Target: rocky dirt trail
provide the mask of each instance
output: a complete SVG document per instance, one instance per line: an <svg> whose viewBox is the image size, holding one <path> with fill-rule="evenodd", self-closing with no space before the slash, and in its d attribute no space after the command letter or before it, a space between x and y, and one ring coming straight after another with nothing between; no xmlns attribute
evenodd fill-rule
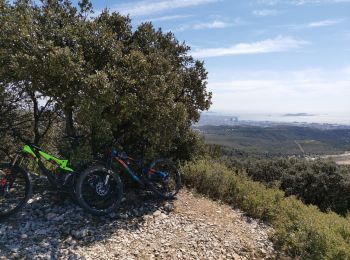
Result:
<svg viewBox="0 0 350 260"><path fill-rule="evenodd" d="M271 228L250 218L245 217L243 213L232 208L196 195L187 190L182 190L177 199L171 203L167 203L156 200L153 196L146 193L137 194L140 190L129 192L119 212L106 217L96 218L87 214L67 199L61 206L56 204L50 200L50 196L46 194L36 194L29 205L19 214L7 220L0 222L0 259L16 258L31 259L271 259L280 258L268 238Z"/></svg>

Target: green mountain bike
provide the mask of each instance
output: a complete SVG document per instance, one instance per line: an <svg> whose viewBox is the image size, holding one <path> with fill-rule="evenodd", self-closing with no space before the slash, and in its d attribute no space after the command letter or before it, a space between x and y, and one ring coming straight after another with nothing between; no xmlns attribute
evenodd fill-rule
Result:
<svg viewBox="0 0 350 260"><path fill-rule="evenodd" d="M74 179L76 174L75 170L70 167L67 160L61 160L47 153L42 149L26 140L25 140L17 134L15 135L25 143L24 147L18 151L11 163L0 163L0 218L5 218L14 214L23 208L32 195L32 182L30 174L23 168L22 164L25 157L31 157L35 160L41 173L46 176L49 182L54 189L58 191L63 191L69 193L74 196L73 188ZM52 169L48 169L44 164L44 161L48 162Z"/></svg>

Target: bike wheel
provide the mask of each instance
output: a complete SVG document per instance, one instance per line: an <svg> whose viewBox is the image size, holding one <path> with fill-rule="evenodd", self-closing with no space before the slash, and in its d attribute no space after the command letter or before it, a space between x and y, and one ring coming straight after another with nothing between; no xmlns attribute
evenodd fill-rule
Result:
<svg viewBox="0 0 350 260"><path fill-rule="evenodd" d="M94 166L88 168L79 174L76 184L75 193L76 191L77 200L80 206L91 214L100 216L105 215L112 212L119 206L122 199L123 190L122 185L120 178L116 173L112 171L108 171L104 166Z"/></svg>
<svg viewBox="0 0 350 260"><path fill-rule="evenodd" d="M174 198L176 194L177 194L181 187L181 175L174 163L169 160L165 159L158 159L151 163L148 169L146 174L147 182L152 190L158 195L166 199L170 199Z"/></svg>
<svg viewBox="0 0 350 260"><path fill-rule="evenodd" d="M75 204L79 205L79 203L77 199L76 187L76 183L78 178L79 173L91 167L103 164L99 161L82 161L74 168L78 170L72 174L71 174L68 180L68 184L67 184L70 196L72 200Z"/></svg>
<svg viewBox="0 0 350 260"><path fill-rule="evenodd" d="M16 213L23 208L29 199L31 195L32 191L32 185L30 177L28 173L24 170L18 166L7 163L3 163L5 164L0 164L0 219L8 217Z"/></svg>

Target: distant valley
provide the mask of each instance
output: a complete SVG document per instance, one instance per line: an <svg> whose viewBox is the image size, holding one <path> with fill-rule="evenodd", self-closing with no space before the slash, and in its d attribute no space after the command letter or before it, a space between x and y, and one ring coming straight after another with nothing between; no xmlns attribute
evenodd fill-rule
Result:
<svg viewBox="0 0 350 260"><path fill-rule="evenodd" d="M213 125L197 126L193 127L202 134L207 143L220 145L228 148L241 150L249 153L264 154L275 156L282 155L324 155L340 154L350 150L350 128L330 126L323 128L319 126L305 126L272 124L268 126L250 125Z"/></svg>

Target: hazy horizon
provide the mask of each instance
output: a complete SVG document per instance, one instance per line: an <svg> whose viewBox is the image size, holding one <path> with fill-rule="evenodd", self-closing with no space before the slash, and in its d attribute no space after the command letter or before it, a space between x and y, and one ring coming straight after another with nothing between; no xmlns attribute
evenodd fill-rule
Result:
<svg viewBox="0 0 350 260"><path fill-rule="evenodd" d="M295 112L295 111L285 113L281 112L248 112L238 111L234 112L226 111L213 111L211 110L203 113L206 115L229 116L234 117L238 117L239 120L244 121L263 121L280 122L291 123L296 122L303 123L301 122L312 123L324 123L346 125L350 125L350 118L349 114L345 113L336 114L318 113L312 114L306 113L302 111ZM304 116L302 115L292 115L295 114L300 114L302 113L309 114Z"/></svg>

